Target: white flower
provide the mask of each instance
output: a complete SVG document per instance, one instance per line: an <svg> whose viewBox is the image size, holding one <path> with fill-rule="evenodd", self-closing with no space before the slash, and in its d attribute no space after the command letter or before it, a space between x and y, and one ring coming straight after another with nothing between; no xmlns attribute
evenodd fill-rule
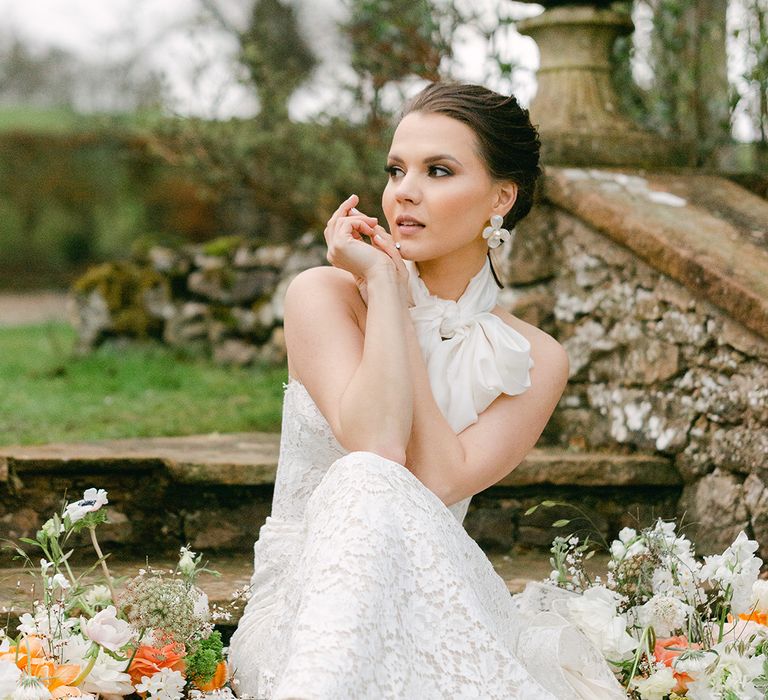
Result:
<svg viewBox="0 0 768 700"><path fill-rule="evenodd" d="M613 592L602 586L596 586L586 589L582 595L569 598L566 602L568 613L574 623L601 652L605 657L612 661L624 660L637 646L637 642L626 632L626 619L617 613L617 603L620 598Z"/></svg>
<svg viewBox="0 0 768 700"><path fill-rule="evenodd" d="M717 663L719 658L717 653L710 651L705 651L689 648L673 660L673 667L676 672L688 674L692 679L697 679L711 672Z"/></svg>
<svg viewBox="0 0 768 700"><path fill-rule="evenodd" d="M663 700L670 693L677 683L671 668L664 666L653 673L647 678L635 677L630 684L640 693L641 700Z"/></svg>
<svg viewBox="0 0 768 700"><path fill-rule="evenodd" d="M49 538L54 538L63 532L64 532L65 528L62 522L58 522L58 526L53 518L52 518L45 522L41 529L44 534Z"/></svg>
<svg viewBox="0 0 768 700"><path fill-rule="evenodd" d="M16 688L21 675L21 671L15 664L10 661L0 661L0 699L4 700L12 695Z"/></svg>
<svg viewBox="0 0 768 700"><path fill-rule="evenodd" d="M662 595L655 595L647 602L638 608L638 615L640 623L643 627L651 626L656 634L663 637L669 636L676 630L683 628L689 615L692 611L691 606L686 604L674 597Z"/></svg>
<svg viewBox="0 0 768 700"><path fill-rule="evenodd" d="M52 578L48 579L49 583L49 588L53 589L57 587L63 590L70 588L70 583L66 577L60 573L56 573Z"/></svg>
<svg viewBox="0 0 768 700"><path fill-rule="evenodd" d="M84 602L91 608L104 608L112 603L111 594L108 587L104 585L93 585L83 597Z"/></svg>
<svg viewBox="0 0 768 700"><path fill-rule="evenodd" d="M206 594L200 589L194 588L190 590L190 595L195 596L194 601L193 614L200 619L207 621L210 617L209 600Z"/></svg>
<svg viewBox="0 0 768 700"><path fill-rule="evenodd" d="M181 700L183 689L185 684L185 680L180 672L167 668L163 668L151 677L143 676L140 683L135 686L136 691L140 693L148 693L150 697L159 700Z"/></svg>
<svg viewBox="0 0 768 700"><path fill-rule="evenodd" d="M759 579L753 582L751 604L750 609L754 608L756 612L768 613L768 581Z"/></svg>
<svg viewBox="0 0 768 700"><path fill-rule="evenodd" d="M610 546L610 551L614 560L620 561L626 558L647 552L647 548L642 539L633 528L625 527L619 532L618 539L613 541Z"/></svg>
<svg viewBox="0 0 768 700"><path fill-rule="evenodd" d="M55 637L61 639L65 639L69 636L71 628L77 625L78 620L66 617L63 608L58 602L48 607L39 603L34 610L34 614L25 613L19 617L18 631L25 635L36 635L46 638Z"/></svg>
<svg viewBox="0 0 768 700"><path fill-rule="evenodd" d="M49 700L53 697L50 692L42 680L34 676L23 674L19 679L17 686L11 696L13 700Z"/></svg>
<svg viewBox="0 0 768 700"><path fill-rule="evenodd" d="M763 700L764 694L755 687L752 681L762 673L763 656L749 657L743 656L729 649L727 645L722 643L714 646L714 651L719 653L719 661L712 672L699 678L688 684L688 690L687 697L691 700L718 700L725 697L735 697L741 700Z"/></svg>
<svg viewBox="0 0 768 700"><path fill-rule="evenodd" d="M180 552L180 558L178 568L183 574L188 575L192 574L195 569L195 552L186 547L181 547Z"/></svg>
<svg viewBox="0 0 768 700"><path fill-rule="evenodd" d="M94 642L113 652L117 652L135 636L135 631L129 623L116 617L116 610L113 605L109 605L89 620L83 617L80 618L80 626L82 634Z"/></svg>
<svg viewBox="0 0 768 700"><path fill-rule="evenodd" d="M105 653L100 653L95 664L82 685L82 689L95 695L110 696L125 696L133 693L134 691L129 674L124 672L126 662L115 659Z"/></svg>
<svg viewBox="0 0 768 700"><path fill-rule="evenodd" d="M108 504L107 493L104 489L89 488L84 493L82 499L67 506L64 512L64 517L69 519L69 523L73 524L79 521L89 513L97 511L104 505Z"/></svg>
<svg viewBox="0 0 768 700"><path fill-rule="evenodd" d="M752 595L752 587L758 576L762 560L752 555L759 547L756 541L748 539L745 533L741 531L734 542L722 555L705 557L705 563L699 574L701 580L708 580L720 585L725 590L730 586L732 591L731 604L732 612L737 615L750 609L750 602Z"/></svg>

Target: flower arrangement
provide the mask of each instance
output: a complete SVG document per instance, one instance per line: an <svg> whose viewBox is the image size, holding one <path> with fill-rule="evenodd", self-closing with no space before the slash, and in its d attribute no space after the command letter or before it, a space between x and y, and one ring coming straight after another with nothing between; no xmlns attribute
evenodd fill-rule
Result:
<svg viewBox="0 0 768 700"><path fill-rule="evenodd" d="M691 541L677 532L676 524L659 519L652 526L637 530L625 527L607 548L609 557L605 578L590 576L584 563L597 551L596 543L573 535L554 538L552 549L550 583L575 594L566 598L562 613L581 630L608 661L629 697L639 700L756 700L768 697L768 582L758 578L762 561L754 555L759 545L742 531L721 555L697 558ZM563 519L553 524L563 528L572 521Z"/></svg>
<svg viewBox="0 0 768 700"><path fill-rule="evenodd" d="M107 492L91 487L79 501L67 504L42 526L34 538L21 540L43 554L38 566L18 544L13 546L40 586L40 595L29 612L22 614L16 631L0 629L0 700L46 700L73 697L90 700L102 697L112 700L135 693L152 700L179 700L184 697L233 698L221 636L213 627L211 607L205 594L195 583L200 572L216 573L204 567L202 556L182 546L177 566L169 570L142 569L118 592L95 533L98 525L108 520L103 506L108 503ZM64 551L71 536L87 530L98 560L90 569L76 576L69 561L74 550ZM87 583L88 575L99 567L104 583Z"/></svg>

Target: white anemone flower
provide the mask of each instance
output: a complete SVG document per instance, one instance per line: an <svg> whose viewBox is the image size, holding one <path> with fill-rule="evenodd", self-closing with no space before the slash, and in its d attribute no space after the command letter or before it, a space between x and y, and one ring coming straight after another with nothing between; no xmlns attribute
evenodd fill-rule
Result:
<svg viewBox="0 0 768 700"><path fill-rule="evenodd" d="M64 513L64 517L69 519L69 523L73 524L85 517L88 513L98 511L100 508L108 503L107 493L104 489L89 488L84 493L82 499L66 506Z"/></svg>

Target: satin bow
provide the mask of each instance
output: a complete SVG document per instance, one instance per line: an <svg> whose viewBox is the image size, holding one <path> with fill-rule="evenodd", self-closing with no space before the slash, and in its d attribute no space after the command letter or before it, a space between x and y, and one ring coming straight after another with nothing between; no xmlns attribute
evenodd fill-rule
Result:
<svg viewBox="0 0 768 700"><path fill-rule="evenodd" d="M414 305L410 311L425 361L434 398L456 434L476 422L479 414L502 393L513 395L521 394L531 385L529 371L534 365L530 352L530 343L524 336L490 312L497 304L498 292L487 258L482 268L474 275L457 302L432 295L419 275L417 265L411 261L405 261L409 274L409 285Z"/></svg>

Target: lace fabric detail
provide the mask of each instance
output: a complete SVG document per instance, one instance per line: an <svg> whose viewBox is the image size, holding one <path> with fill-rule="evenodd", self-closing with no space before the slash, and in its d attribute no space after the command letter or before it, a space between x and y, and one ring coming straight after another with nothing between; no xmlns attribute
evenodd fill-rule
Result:
<svg viewBox="0 0 768 700"><path fill-rule="evenodd" d="M302 517L307 501L324 476L329 465L336 459L349 453L339 443L325 418L302 383L292 377L284 386L285 390L282 419L280 451L272 509L272 515L281 519L297 519ZM470 496L448 507L459 522L463 522L471 501Z"/></svg>
<svg viewBox="0 0 768 700"><path fill-rule="evenodd" d="M554 700L614 698L599 685L609 671L586 651L579 633L561 618L552 626L533 605L512 596L481 549L464 529L454 507L450 509L404 466L368 451L344 452L303 385L292 379L286 387L280 457L272 513L260 530L254 549L254 566L249 601L229 647L238 696L268 700L324 699L373 700L460 698ZM567 651L568 667L562 668L557 654ZM581 660L595 679L581 672Z"/></svg>

